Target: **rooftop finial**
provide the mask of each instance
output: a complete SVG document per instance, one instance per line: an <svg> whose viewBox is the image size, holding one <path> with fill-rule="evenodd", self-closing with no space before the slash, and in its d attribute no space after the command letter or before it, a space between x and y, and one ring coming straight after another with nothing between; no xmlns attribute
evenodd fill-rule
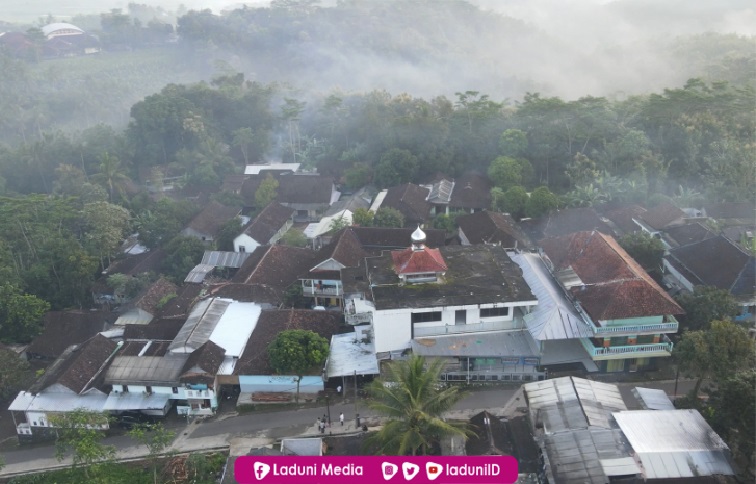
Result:
<svg viewBox="0 0 756 484"><path fill-rule="evenodd" d="M412 246L413 250L423 250L426 239L426 234L421 229L419 224L417 228L411 235L412 242Z"/></svg>

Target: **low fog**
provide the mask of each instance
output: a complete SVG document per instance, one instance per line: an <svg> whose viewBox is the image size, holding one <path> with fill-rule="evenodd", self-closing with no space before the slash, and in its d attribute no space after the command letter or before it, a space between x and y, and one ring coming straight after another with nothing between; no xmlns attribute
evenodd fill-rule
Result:
<svg viewBox="0 0 756 484"><path fill-rule="evenodd" d="M590 95L617 99L683 85L691 76L712 80L724 72L732 77L729 59L753 57L753 38L743 39L755 33L756 15L749 0L706 0L693 2L682 0L470 0L466 8L463 2L396 2L349 0L338 3L351 7L345 22L327 26L327 34L298 17L289 29L295 33L274 52L252 47L245 50L234 45L218 45L178 54L181 64L122 88L116 104L125 108L170 82L183 83L212 78L220 72L240 71L250 80L287 83L303 94L323 95L336 90L343 92L387 91L392 94L406 93L427 98L463 91L478 91L500 101L518 102L527 91L571 100ZM98 23L100 14L116 7L128 13L128 1L79 0L70 2L6 0L0 4L0 30L20 30L45 24L47 20ZM217 16L242 4L225 1L167 0L148 3L164 10L162 21L173 22L188 9L210 8ZM128 119L127 109L117 109L121 115L104 121L122 126ZM262 0L245 2L252 9L270 3ZM337 5L336 0L318 2L324 9ZM110 73L118 83L119 72ZM237 31L243 36L248 25Z"/></svg>

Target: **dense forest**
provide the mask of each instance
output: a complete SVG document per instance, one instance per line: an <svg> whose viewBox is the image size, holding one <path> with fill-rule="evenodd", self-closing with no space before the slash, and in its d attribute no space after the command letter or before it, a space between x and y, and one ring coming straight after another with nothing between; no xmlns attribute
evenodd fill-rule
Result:
<svg viewBox="0 0 756 484"><path fill-rule="evenodd" d="M707 202L752 200L754 193L754 38L712 32L659 41L654 63L664 57L671 65L655 79L613 95L589 82L579 96L558 96L562 84L580 91L582 76L566 83L522 66L548 65L559 46L549 34L521 21L462 2L341 2L330 8L317 7L313 1L276 1L271 8L241 8L218 16L209 11L189 11L175 19L179 42L155 45L147 7L77 18L91 29L102 29L104 49L99 55L52 59L26 59L0 54L0 131L5 141L0 150L0 272L7 297L0 307L8 315L0 339L28 339L34 331L23 326L34 318L18 308L34 307L33 315L47 308L85 307L91 304L89 289L96 276L117 253L124 236L138 231L144 244L197 252L174 237L208 197L241 206L238 196L220 191L226 175L241 173L245 164L279 158L331 176L343 186L382 188L407 182L424 182L439 173L454 177L473 170L488 175L494 184L492 208L526 217L523 199L530 192L547 198L544 206L586 206L613 201L651 204L670 199L685 207ZM179 188L179 200L156 197L166 179ZM673 72L691 78L645 92ZM588 64L551 66L588 77ZM620 63L625 47L617 47L615 63ZM406 81L407 89L389 90Z"/></svg>

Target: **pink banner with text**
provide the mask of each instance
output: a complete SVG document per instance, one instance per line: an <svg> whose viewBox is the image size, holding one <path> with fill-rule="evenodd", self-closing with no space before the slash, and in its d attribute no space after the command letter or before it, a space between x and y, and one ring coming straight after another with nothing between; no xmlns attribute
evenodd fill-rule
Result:
<svg viewBox="0 0 756 484"><path fill-rule="evenodd" d="M397 484L401 483L424 484L505 484L514 483L518 476L518 463L512 456L432 457L359 456L307 457L289 456L243 456L236 459L234 473L236 481L242 484L256 483L273 484L361 484L386 483Z"/></svg>

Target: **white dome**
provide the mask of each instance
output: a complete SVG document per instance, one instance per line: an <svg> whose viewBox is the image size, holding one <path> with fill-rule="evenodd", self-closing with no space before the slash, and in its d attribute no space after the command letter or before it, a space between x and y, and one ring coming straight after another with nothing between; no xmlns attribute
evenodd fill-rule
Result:
<svg viewBox="0 0 756 484"><path fill-rule="evenodd" d="M413 244L422 243L426 240L426 236L425 232L421 230L420 226L418 226L416 230L412 233L411 237Z"/></svg>

